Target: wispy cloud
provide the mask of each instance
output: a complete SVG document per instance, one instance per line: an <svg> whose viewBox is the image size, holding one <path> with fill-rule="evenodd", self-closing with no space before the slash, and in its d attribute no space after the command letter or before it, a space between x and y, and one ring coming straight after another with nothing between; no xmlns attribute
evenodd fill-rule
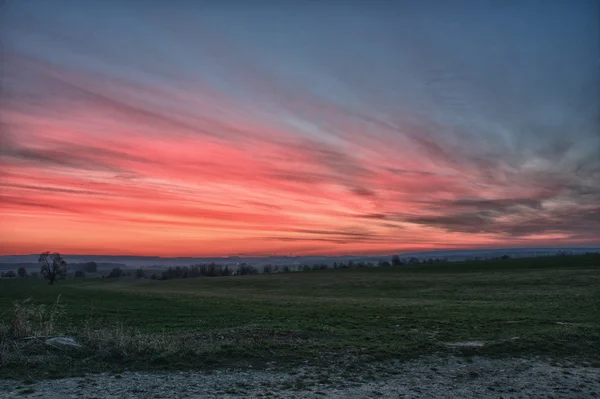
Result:
<svg viewBox="0 0 600 399"><path fill-rule="evenodd" d="M457 7L416 7L399 12L398 5L381 3L366 10L357 4L340 9L332 5L318 9L301 3L272 7L212 6L159 2L142 10L133 3L31 1L12 4L3 11L5 41L0 116L1 253L34 252L50 246L60 251L184 255L286 253L359 253L431 248L531 245L600 245L600 128L598 92L591 89L600 82L598 21L592 18L594 5L583 3L539 8L529 3L514 7L471 7L468 16Z"/></svg>

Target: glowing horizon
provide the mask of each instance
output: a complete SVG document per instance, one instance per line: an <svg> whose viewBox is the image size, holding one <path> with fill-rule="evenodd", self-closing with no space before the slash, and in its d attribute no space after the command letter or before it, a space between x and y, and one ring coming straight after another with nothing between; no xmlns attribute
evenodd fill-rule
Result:
<svg viewBox="0 0 600 399"><path fill-rule="evenodd" d="M555 246L600 246L600 130L599 114L600 40L597 3L496 5L429 6L381 4L376 6L297 3L275 6L194 5L190 2L156 2L143 7L137 2L9 2L0 12L4 41L0 120L1 254L29 254L49 250L72 254L184 256L370 254L414 250Z"/></svg>

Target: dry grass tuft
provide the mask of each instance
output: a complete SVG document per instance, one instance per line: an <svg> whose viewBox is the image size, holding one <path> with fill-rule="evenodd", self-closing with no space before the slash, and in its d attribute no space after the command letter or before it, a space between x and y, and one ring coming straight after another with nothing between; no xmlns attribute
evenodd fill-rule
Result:
<svg viewBox="0 0 600 399"><path fill-rule="evenodd" d="M37 305L29 298L21 302L15 303L9 322L0 324L0 368L15 366L29 365L37 363L42 363L48 360L48 351L43 342L43 338L56 334L58 324L64 313L64 305L60 304L60 294L55 302L49 306L43 304Z"/></svg>
<svg viewBox="0 0 600 399"><path fill-rule="evenodd" d="M15 303L13 312L8 329L7 333L14 338L18 339L27 338L37 338L49 336L56 333L57 323L64 314L64 306L60 302L60 294L51 307L43 304L37 305L29 298L21 302Z"/></svg>
<svg viewBox="0 0 600 399"><path fill-rule="evenodd" d="M135 355L144 355L157 353L164 354L175 354L179 349L176 341L170 336L165 333L157 334L143 334L133 328L127 326L122 323L116 323L108 326L100 321L96 320L88 320L78 335L81 339L86 347L93 349L96 354L102 356L119 357L123 358Z"/></svg>

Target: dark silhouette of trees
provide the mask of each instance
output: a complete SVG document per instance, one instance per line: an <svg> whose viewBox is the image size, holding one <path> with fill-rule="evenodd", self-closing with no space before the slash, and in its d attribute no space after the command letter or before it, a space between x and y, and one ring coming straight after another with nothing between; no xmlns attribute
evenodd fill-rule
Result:
<svg viewBox="0 0 600 399"><path fill-rule="evenodd" d="M116 267L112 269L108 276L108 278L118 278L124 275L123 271L120 267Z"/></svg>
<svg viewBox="0 0 600 399"><path fill-rule="evenodd" d="M28 277L28 273L26 268L23 266L22 266L18 268L17 273L20 278L24 278Z"/></svg>
<svg viewBox="0 0 600 399"><path fill-rule="evenodd" d="M83 267L83 271L87 273L93 273L97 272L97 263L93 261L89 262L84 263Z"/></svg>
<svg viewBox="0 0 600 399"><path fill-rule="evenodd" d="M212 262L208 264L202 264L180 267L182 266L170 267L158 275L154 274L150 277L153 279L159 279L164 280L188 278L209 277L231 276L233 273L231 269L227 266L223 267ZM251 266L244 265L239 268L238 274L257 274L258 270Z"/></svg>
<svg viewBox="0 0 600 399"><path fill-rule="evenodd" d="M393 255L391 259L391 265L394 266L398 266L402 265L402 261L400 259L398 255Z"/></svg>
<svg viewBox="0 0 600 399"><path fill-rule="evenodd" d="M66 277L67 269L67 263L62 257L59 253L44 252L40 256L38 262L42 263L40 271L44 278L48 280L50 285L53 285L58 279Z"/></svg>
<svg viewBox="0 0 600 399"><path fill-rule="evenodd" d="M14 271L10 270L11 271L4 272L1 274L2 278L14 278L16 277L16 273Z"/></svg>
<svg viewBox="0 0 600 399"><path fill-rule="evenodd" d="M138 268L135 273L135 277L139 279L144 278L144 273L143 269L139 268Z"/></svg>
<svg viewBox="0 0 600 399"><path fill-rule="evenodd" d="M88 261L90 262L81 263L71 264L72 267L75 267L76 270L80 270L86 273L96 273L98 268L98 267L97 263L93 261Z"/></svg>
<svg viewBox="0 0 600 399"><path fill-rule="evenodd" d="M254 275L259 273L258 269L251 265L248 265L244 263L243 263L239 266L237 275Z"/></svg>
<svg viewBox="0 0 600 399"><path fill-rule="evenodd" d="M81 270L77 270L74 275L74 278L83 278L85 277L85 273L84 271L80 269Z"/></svg>

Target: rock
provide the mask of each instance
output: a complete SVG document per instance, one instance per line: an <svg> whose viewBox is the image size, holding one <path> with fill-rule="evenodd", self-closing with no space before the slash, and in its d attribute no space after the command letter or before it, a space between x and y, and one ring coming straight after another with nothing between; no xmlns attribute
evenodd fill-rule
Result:
<svg viewBox="0 0 600 399"><path fill-rule="evenodd" d="M485 343L476 341L466 341L468 342L463 342L447 343L446 345L449 347L482 347L486 344Z"/></svg>
<svg viewBox="0 0 600 399"><path fill-rule="evenodd" d="M82 345L76 342L73 337L54 337L46 340L44 344L55 347L59 349L81 349Z"/></svg>

